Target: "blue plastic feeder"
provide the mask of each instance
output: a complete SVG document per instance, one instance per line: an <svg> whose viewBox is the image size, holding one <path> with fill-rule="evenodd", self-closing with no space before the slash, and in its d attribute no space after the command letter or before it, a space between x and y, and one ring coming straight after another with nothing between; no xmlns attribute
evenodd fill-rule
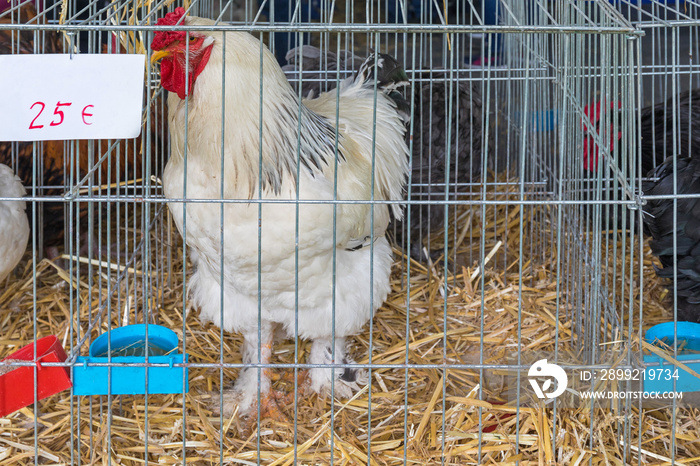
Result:
<svg viewBox="0 0 700 466"><path fill-rule="evenodd" d="M657 355L645 355L643 359L645 364L644 385L644 393L659 392L691 392L700 391L700 379L681 368L674 365ZM653 326L645 333L645 340L653 344L657 339L672 348L674 341L674 331L679 350L677 360L696 372L700 374L700 362L685 362L689 361L700 361L700 324L689 322L678 322L674 329L674 322L668 322Z"/></svg>
<svg viewBox="0 0 700 466"><path fill-rule="evenodd" d="M146 361L146 324L136 324L117 328L98 337L90 346L89 356L79 356L73 369L73 395L101 395L174 394L188 392L188 368L174 365L187 362L189 355L176 353L178 346L178 337L172 330L158 325L148 325L148 368L144 365Z"/></svg>

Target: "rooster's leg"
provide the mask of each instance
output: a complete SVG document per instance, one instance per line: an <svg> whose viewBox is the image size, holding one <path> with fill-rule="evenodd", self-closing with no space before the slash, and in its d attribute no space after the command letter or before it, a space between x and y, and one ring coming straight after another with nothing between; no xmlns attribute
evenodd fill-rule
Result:
<svg viewBox="0 0 700 466"><path fill-rule="evenodd" d="M232 393L224 394L224 403L222 407L224 414L231 415L238 405L240 415L247 416L256 416L257 410L258 394L261 402L261 417L267 417L268 411L273 411L270 415L275 416L273 407L268 408L270 398L271 368L246 367L242 369L236 381ZM269 364L271 356L273 337L272 327L267 323L263 322L259 340L257 329L252 332L245 333L241 351L243 364Z"/></svg>
<svg viewBox="0 0 700 466"><path fill-rule="evenodd" d="M332 387L336 397L343 398L350 397L360 386L366 382L366 375L364 370L350 367L340 367L335 369L327 368L311 368L309 371L310 389L319 393L330 393ZM346 354L344 338L336 337L334 346L330 339L317 339L313 341L309 357L309 364L349 364L353 362ZM335 345L335 354L332 352ZM334 385L331 384L334 377Z"/></svg>

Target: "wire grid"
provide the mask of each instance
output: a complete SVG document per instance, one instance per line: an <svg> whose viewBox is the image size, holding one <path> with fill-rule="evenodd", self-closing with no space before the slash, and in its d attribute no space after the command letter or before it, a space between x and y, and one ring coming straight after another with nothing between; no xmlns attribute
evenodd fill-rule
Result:
<svg viewBox="0 0 700 466"><path fill-rule="evenodd" d="M700 51L700 4L695 1L668 2L653 0L638 3L624 0L616 5L620 12L638 29L644 32L642 47L652 52L643 54L640 61L640 107L661 109L662 113L654 117L653 125L657 126L662 123L659 118L666 120L667 129L663 134L663 140L658 142L656 134L650 135L642 129L641 136L651 142L649 154L653 156L654 166L670 155L681 157L694 156L692 142L681 137L682 125L687 124L688 133L692 135L696 124L692 117L692 108L697 103L690 101L688 110L688 119L684 123L680 113L686 111L677 97L684 92L696 90L700 85L700 73L695 59ZM665 304L670 311L669 320L677 321L678 290L675 278L669 286L670 297ZM678 461L680 445L677 435L673 431L668 446L668 456L671 462ZM670 420L673 426L680 425L680 404L673 400ZM673 263L674 277L678 276L678 262L683 256L674 254L676 258ZM674 252L677 240L675 230L680 219L674 218ZM674 203L673 209L682 214ZM698 193L690 193L689 197L695 197ZM679 195L672 194L671 199ZM642 157L649 156L642 152ZM674 354L679 350L673 348Z"/></svg>
<svg viewBox="0 0 700 466"><path fill-rule="evenodd" d="M465 108L446 98L444 108L434 107L432 99L413 99L413 120L426 119L429 131L445 130L444 135L411 150L413 166L407 197L409 218L392 229L408 256L397 257L406 308L412 308L412 277L421 261L442 282L441 293L450 294L463 267L477 266L495 273L518 270L512 293L522 294L538 275L556 283L557 320L572 322L568 338L556 332L552 357L556 359L563 338L585 353L584 364L597 364L601 345L633 335L633 298L639 278L632 264L640 251L636 194L639 177L635 120L639 36L627 19L606 2L540 2L500 1L498 25L485 24L486 5L447 1L447 15L441 2L341 2L321 1L290 5L282 20L273 0L259 7L249 0L242 2L193 1L185 5L191 14L220 19L219 29L248 30L260 36L280 59L291 45L302 43L300 28L303 24L307 42L337 55L346 49L360 55L372 49L394 55L407 69L413 93L425 88L430 97L439 83L449 96L463 83L471 95ZM83 351L97 334L128 323L165 321L166 294L186 285L192 266L183 258L187 251L170 221L159 178L169 154L165 101L155 68L151 72L144 113L144 130L139 141L62 142L60 183L31 182L33 276L41 276L46 230L40 227L50 202L65 208L65 250L59 257L68 278L69 321L63 339L72 357ZM15 35L30 34L34 41L32 52L146 53L154 31L146 26L178 3L94 2L68 2L63 16L61 2L43 6L38 23L53 25L8 29ZM71 401L71 464L89 463L98 435L91 430L87 442L78 435L78 427L106 421L107 452L120 432L114 425L115 396L90 398L87 416L81 400ZM480 353L468 363L417 364L406 361L388 366L406 376L418 368L439 371L445 381L452 368L475 370L481 380L494 365L528 366L520 359L524 345L519 326L513 358L486 363L484 325L486 272L480 275ZM587 132L600 146L601 169L592 176L581 163L586 106L597 100L604 109L617 100L623 109L612 128L588 126ZM416 172L416 159L430 161L440 143L456 161L445 174L433 174L434 164ZM242 369L241 363L224 363L223 344L220 359L190 363L191 369L215 369L220 373L222 390L233 382L224 380L224 370ZM467 148L459 147L460 111L475 113ZM352 70L344 70L303 80L331 88ZM43 171L47 142L31 145L33 173ZM197 346L183 318L180 351ZM438 231L423 227L436 210L445 214ZM261 368L304 370L308 364L256 364ZM372 325L370 320L369 361L363 366L371 375L383 365L372 363ZM447 299L435 325L448 334ZM10 165L21 171L20 147L14 145ZM188 403L183 393L180 417L184 439ZM623 135L614 150L603 142L619 131ZM517 229L503 228L503 219L519 218ZM22 23L14 10L2 15L13 24ZM422 228L410 230L411 215L419 217ZM35 435L34 458L38 463L40 439ZM599 233L623 226L617 237ZM423 126L412 125L414 145ZM187 461L188 447L183 441L180 461ZM446 426L446 403L441 406L443 433ZM622 422L620 436L628 436L629 424ZM21 40L14 39L12 53L20 52ZM407 355L411 321L406 317ZM481 133L476 152L473 147L477 128ZM517 310L519 323L523 320L522 300ZM59 22L61 33L55 41L53 30ZM482 387L477 386L478 398L486 399ZM487 241L489 233L504 246ZM557 426L553 424L550 438L555 441ZM450 394L444 381L442 400ZM404 425L404 442L412 435ZM439 352L450 345L445 336ZM375 459L368 447L367 463ZM287 73L293 84L299 75ZM432 122L445 120L444 129ZM478 462L485 456L479 447Z"/></svg>
<svg viewBox="0 0 700 466"><path fill-rule="evenodd" d="M520 25L524 19L540 26L558 25L584 29L593 25L602 28L619 29L618 34L589 34L507 35L505 48L511 60L508 67L516 77L516 84L505 84L501 95L517 95L518 99L500 98L510 104L504 113L510 117L501 137L510 139L507 145L512 164L517 163L522 182L530 181L544 185L542 206L533 206L530 215L538 218L529 234L541 241L522 241L527 245L539 243L542 263L551 263L561 287L561 309L565 310L575 330L572 335L578 347L587 351L588 363L597 363L596 348L622 334L632 322L633 311L631 298L635 285L635 271L623 263L616 263L616 257L628 257L639 244L639 235L634 226L638 214L637 185L639 178L636 157L635 100L638 37L626 20L606 3L590 4L551 3L548 8L540 10L504 1L502 18L505 24ZM602 144L598 170L591 170L582 163L582 136L604 141L611 140L611 134L621 133L619 145ZM609 129L588 122L593 105L608 109L614 102L622 110ZM620 229L616 238L596 233ZM602 269L610 270L612 275L600 274Z"/></svg>

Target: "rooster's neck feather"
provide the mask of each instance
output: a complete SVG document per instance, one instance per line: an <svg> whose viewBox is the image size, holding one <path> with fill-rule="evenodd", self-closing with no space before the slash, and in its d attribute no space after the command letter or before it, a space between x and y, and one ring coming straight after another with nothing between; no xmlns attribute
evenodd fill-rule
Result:
<svg viewBox="0 0 700 466"><path fill-rule="evenodd" d="M213 139L221 140L222 97L224 97L224 136L226 140L224 151L225 162L236 171L238 180L248 180L249 197L255 194L259 184L263 191L279 194L286 183L296 190L298 170L306 170L313 176L333 162L336 151L336 137L338 137L338 154L342 149L342 137L336 135L335 126L325 117L315 113L300 102L273 56L266 48L262 49L262 68L260 64L261 51L259 41L248 33L228 32L225 36L225 50L222 46L222 37L218 38L205 69L200 75L189 103L189 118L190 138L201 127L199 140ZM225 65L225 86L222 87L222 72ZM211 165L222 164L220 159L211 161ZM222 154L221 150L208 152L213 155Z"/></svg>

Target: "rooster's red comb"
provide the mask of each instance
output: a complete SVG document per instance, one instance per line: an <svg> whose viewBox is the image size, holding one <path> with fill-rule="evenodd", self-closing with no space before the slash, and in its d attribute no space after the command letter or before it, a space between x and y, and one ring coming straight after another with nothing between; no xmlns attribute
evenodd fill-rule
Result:
<svg viewBox="0 0 700 466"><path fill-rule="evenodd" d="M182 38L183 32L179 31L158 31L155 35L151 45L151 50L161 50L167 46L175 40L179 40ZM167 14L156 22L156 25L161 26L171 26L184 23L182 19L185 13L184 8L178 6L175 11Z"/></svg>
<svg viewBox="0 0 700 466"><path fill-rule="evenodd" d="M167 14L162 18L157 21L156 25L176 25L181 19L184 15L185 11L183 7L177 7L174 11Z"/></svg>
<svg viewBox="0 0 700 466"><path fill-rule="evenodd" d="M589 105L584 108L584 113L590 123L594 124L599 122L602 115L601 113L602 101L598 101L593 105ZM622 107L622 103L619 101L611 101L610 106L611 110L615 110L615 107L620 110ZM588 130L587 123L584 118L582 124L584 129Z"/></svg>

